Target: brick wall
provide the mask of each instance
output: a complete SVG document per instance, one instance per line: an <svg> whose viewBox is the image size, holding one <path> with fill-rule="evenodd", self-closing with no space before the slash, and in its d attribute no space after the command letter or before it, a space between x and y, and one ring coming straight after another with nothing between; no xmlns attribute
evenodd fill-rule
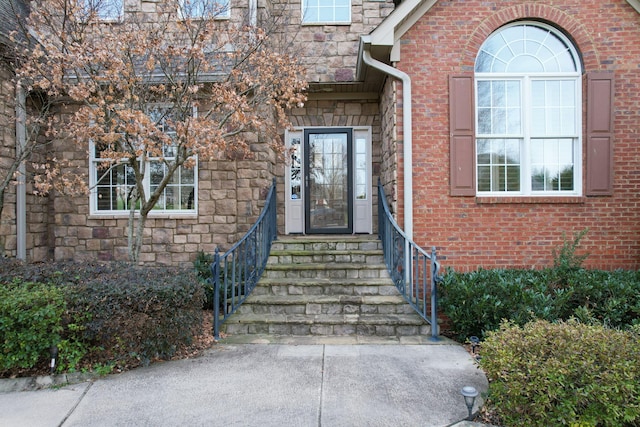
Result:
<svg viewBox="0 0 640 427"><path fill-rule="evenodd" d="M467 271L481 267L543 267L552 264L552 249L562 243L564 232L570 239L575 232L590 228L580 247L590 254L586 266L609 268L639 268L640 263L640 106L640 16L625 0L540 0L534 1L439 1L403 38L399 68L412 76L413 96L413 156L415 240L425 247L436 245L445 265ZM501 26L518 19L541 20L560 28L573 39L582 56L585 72L615 70L615 138L614 147L615 169L614 194L610 197L587 197L566 199L449 197L449 147L448 76L473 70L475 56L486 37Z"/></svg>

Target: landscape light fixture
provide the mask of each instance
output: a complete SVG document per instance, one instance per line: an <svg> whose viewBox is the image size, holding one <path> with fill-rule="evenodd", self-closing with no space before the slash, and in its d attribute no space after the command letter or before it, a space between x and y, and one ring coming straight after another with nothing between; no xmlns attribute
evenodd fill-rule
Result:
<svg viewBox="0 0 640 427"><path fill-rule="evenodd" d="M50 347L50 352L51 360L50 365L51 375L53 375L55 370L56 362L56 360L58 356L58 348L55 344Z"/></svg>
<svg viewBox="0 0 640 427"><path fill-rule="evenodd" d="M475 400L479 393L474 387L470 386L466 386L462 388L461 393L464 398L465 404L468 410L468 415L467 420L472 421L472 412Z"/></svg>
<svg viewBox="0 0 640 427"><path fill-rule="evenodd" d="M478 337L476 336L472 336L468 338L471 344L473 354L477 353L476 352L476 348L479 344L480 341Z"/></svg>

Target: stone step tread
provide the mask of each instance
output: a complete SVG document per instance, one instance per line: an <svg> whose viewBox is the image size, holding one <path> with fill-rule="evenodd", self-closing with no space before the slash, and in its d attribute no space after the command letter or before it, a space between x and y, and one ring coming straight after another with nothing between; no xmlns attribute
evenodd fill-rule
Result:
<svg viewBox="0 0 640 427"><path fill-rule="evenodd" d="M370 256L379 255L383 255L383 251L381 249L371 250L333 250L329 249L325 250L311 250L289 249L275 249L270 251L270 256L281 256L290 255L307 256L330 255L372 255Z"/></svg>
<svg viewBox="0 0 640 427"><path fill-rule="evenodd" d="M315 270L319 271L328 270L365 270L363 269L377 270L386 269L386 265L382 263L378 264L358 263L354 262L352 263L292 263L283 264L267 263L265 269L275 271L307 270L311 271Z"/></svg>
<svg viewBox="0 0 640 427"><path fill-rule="evenodd" d="M380 240L374 235L337 236L335 235L281 235L273 243L322 243L326 242L333 243L338 242L343 243L366 242L379 242Z"/></svg>
<svg viewBox="0 0 640 427"><path fill-rule="evenodd" d="M313 304L339 304L362 305L402 305L407 304L401 295L307 295L252 295L243 305L290 305Z"/></svg>
<svg viewBox="0 0 640 427"><path fill-rule="evenodd" d="M427 324L424 320L417 315L409 314L337 314L333 315L325 314L312 315L300 314L264 314L242 313L236 313L228 319L225 324L243 323L260 324L298 324L321 325L347 325L351 324L392 326L401 325L414 325L418 326Z"/></svg>
<svg viewBox="0 0 640 427"><path fill-rule="evenodd" d="M395 286L389 277L375 278L329 278L325 277L311 278L272 278L263 276L256 285L259 286L264 286L281 285L279 286L293 285L305 287L306 286L332 286L336 285L349 286Z"/></svg>
<svg viewBox="0 0 640 427"><path fill-rule="evenodd" d="M436 340L430 335L400 336L347 335L310 335L306 336L267 334L230 334L223 337L219 342L223 344L275 344L298 345L383 345L387 344L400 345L451 345L460 346L461 344L445 337L439 336Z"/></svg>

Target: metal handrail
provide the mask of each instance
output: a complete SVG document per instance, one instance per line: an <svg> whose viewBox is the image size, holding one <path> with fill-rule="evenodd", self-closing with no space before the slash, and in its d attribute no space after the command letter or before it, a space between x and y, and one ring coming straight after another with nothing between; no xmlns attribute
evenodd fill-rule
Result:
<svg viewBox="0 0 640 427"><path fill-rule="evenodd" d="M213 262L211 266L214 294L213 319L214 339L220 339L220 325L232 314L236 311L254 289L264 270L269 257L272 242L277 239L276 204L276 183L275 178L268 193L265 205L257 221L240 241L236 243L221 256L218 248L216 248Z"/></svg>
<svg viewBox="0 0 640 427"><path fill-rule="evenodd" d="M440 272L440 265L436 258L436 248L432 248L431 255L406 236L392 216L388 205L383 187L378 179L378 229L379 237L382 243L385 263L395 285L404 298L424 320L430 324L432 339L438 340L437 311L437 284L441 279Z"/></svg>

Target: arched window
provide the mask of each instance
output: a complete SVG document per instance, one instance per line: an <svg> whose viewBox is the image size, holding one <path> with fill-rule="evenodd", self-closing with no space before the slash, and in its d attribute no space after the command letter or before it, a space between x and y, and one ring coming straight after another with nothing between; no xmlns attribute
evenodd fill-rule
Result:
<svg viewBox="0 0 640 427"><path fill-rule="evenodd" d="M519 22L504 27L493 33L483 44L476 58L475 71L476 190L478 195L578 195L581 191L581 95L581 70L580 59L574 46L565 36L550 26L535 22Z"/></svg>

